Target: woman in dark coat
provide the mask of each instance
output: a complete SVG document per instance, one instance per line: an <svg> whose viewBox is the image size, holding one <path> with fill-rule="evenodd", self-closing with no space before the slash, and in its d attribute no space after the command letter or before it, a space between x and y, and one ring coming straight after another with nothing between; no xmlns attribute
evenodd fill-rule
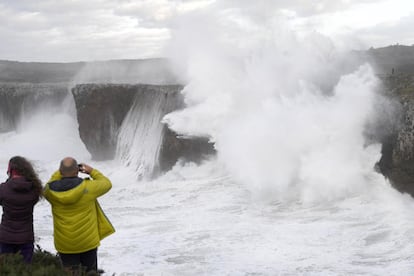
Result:
<svg viewBox="0 0 414 276"><path fill-rule="evenodd" d="M25 262L30 263L33 255L34 247L33 212L34 206L42 196L42 185L30 162L21 156L16 156L10 159L7 173L9 177L6 182L0 184L0 205L2 205L3 211L0 227L0 254L20 252Z"/></svg>

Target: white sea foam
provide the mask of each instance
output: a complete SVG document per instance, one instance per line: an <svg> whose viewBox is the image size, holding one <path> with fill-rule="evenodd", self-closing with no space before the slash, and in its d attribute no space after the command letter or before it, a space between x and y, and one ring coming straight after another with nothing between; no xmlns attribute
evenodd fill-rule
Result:
<svg viewBox="0 0 414 276"><path fill-rule="evenodd" d="M217 148L219 161L223 163L235 179L244 184L261 200L272 201L289 201L298 199L304 202L336 199L358 194L372 184L370 179L377 176L374 167L380 156L380 145L367 143L364 136L367 124L375 115L378 81L370 66L365 64L353 69L341 67L343 57L328 38L312 33L298 35L290 29L289 21L281 17L277 20L272 17L259 20L252 14L241 8L223 9L218 6L207 12L182 18L173 34L170 53L188 84L183 91L189 108L166 115L164 119L175 131L184 134L199 134L211 137Z"/></svg>

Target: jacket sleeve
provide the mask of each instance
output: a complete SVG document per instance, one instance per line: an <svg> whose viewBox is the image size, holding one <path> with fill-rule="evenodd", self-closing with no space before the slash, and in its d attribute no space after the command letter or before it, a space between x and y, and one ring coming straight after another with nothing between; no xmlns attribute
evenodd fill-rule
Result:
<svg viewBox="0 0 414 276"><path fill-rule="evenodd" d="M97 169L93 169L90 174L90 175L93 180L85 180L83 181L87 181L87 188L89 192L90 193L95 196L98 197L106 193L107 192L112 188L112 184L110 180L100 172Z"/></svg>
<svg viewBox="0 0 414 276"><path fill-rule="evenodd" d="M62 179L62 178L61 174L59 170L58 170L54 172L51 177L46 184L43 191L43 194L46 199L48 199L49 193L49 183L53 182L54 181Z"/></svg>

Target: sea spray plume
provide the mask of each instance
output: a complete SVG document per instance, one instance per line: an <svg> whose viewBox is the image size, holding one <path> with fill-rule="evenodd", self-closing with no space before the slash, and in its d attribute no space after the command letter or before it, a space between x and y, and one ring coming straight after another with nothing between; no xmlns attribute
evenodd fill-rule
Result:
<svg viewBox="0 0 414 276"><path fill-rule="evenodd" d="M314 201L322 199L330 200L356 193L366 186L367 181L374 172L373 168L380 155L378 145L366 145L363 133L366 122L371 115L378 82L369 65L363 65L353 73L341 76L341 69L336 67L340 58L329 39L315 34L299 37L290 30L289 22L278 14L265 20L256 20L244 10L235 9L221 10L212 9L211 13L191 15L179 22L173 33L171 49L180 49L180 55L171 57L178 65L188 83L183 91L189 108L167 115L164 119L176 132L188 135L194 134L210 136L215 143L219 159L234 177L249 187L255 196L269 200L291 200Z"/></svg>
<svg viewBox="0 0 414 276"><path fill-rule="evenodd" d="M0 98L1 106L2 111L9 111L3 113L6 125L0 127L10 133L2 138L3 150L1 155L6 156L21 155L31 159L38 160L40 155L44 160L54 160L56 156L65 155L69 153L86 158L89 156L84 146L79 138L75 116L75 107L72 98L68 92L66 84L62 83L41 83L37 84L23 83L10 83L1 85Z"/></svg>
<svg viewBox="0 0 414 276"><path fill-rule="evenodd" d="M166 119L172 128L178 130L184 134L200 134L210 135L215 129L216 118L220 118L222 113L227 113L232 107L234 101L244 102L249 106L258 103L266 96L276 94L291 94L298 90L298 80L309 80L308 83L315 84L317 88L326 91L331 91L341 75L340 68L336 66L340 58L333 45L327 37L313 33L301 41L291 30L289 23L280 13L271 18L258 20L256 16L247 16L244 10L214 10L210 12L197 12L189 15L176 22L168 52L182 80L186 85L183 91L188 109L180 114L182 121L177 117L173 120ZM191 120L193 111L196 115L197 120ZM253 94L261 94L252 98ZM200 124L201 119L206 122Z"/></svg>

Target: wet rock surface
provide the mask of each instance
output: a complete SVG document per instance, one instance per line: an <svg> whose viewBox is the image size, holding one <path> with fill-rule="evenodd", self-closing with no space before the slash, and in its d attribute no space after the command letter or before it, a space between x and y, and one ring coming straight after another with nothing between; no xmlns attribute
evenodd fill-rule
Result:
<svg viewBox="0 0 414 276"><path fill-rule="evenodd" d="M169 97L168 104L163 104L160 109L163 115L175 110L182 108L184 104L180 92L182 87L178 85L150 85L138 84L134 85L124 84L83 84L75 86L72 90L76 105L80 136L94 160L104 160L113 159L116 153L119 130L127 115L134 103L143 108L161 99ZM180 138L164 124L163 136L160 144L159 164L155 173L169 170L179 159L190 161L198 162L204 159L207 155L214 154L214 149L212 144L206 138L194 137Z"/></svg>

